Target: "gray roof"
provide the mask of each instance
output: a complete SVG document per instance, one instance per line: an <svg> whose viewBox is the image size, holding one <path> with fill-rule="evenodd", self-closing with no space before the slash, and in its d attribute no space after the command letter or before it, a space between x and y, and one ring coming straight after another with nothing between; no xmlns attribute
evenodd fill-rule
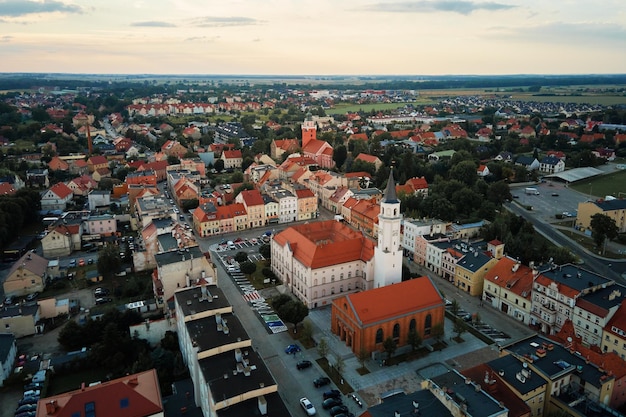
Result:
<svg viewBox="0 0 626 417"><path fill-rule="evenodd" d="M396 193L395 185L395 181L393 175L393 168L390 171L389 177L385 191L382 201L383 203L387 203L392 204L399 203Z"/></svg>
<svg viewBox="0 0 626 417"><path fill-rule="evenodd" d="M9 359L14 360L8 357L12 347L15 343L16 340L13 334L7 333L0 333L0 364L4 363Z"/></svg>
<svg viewBox="0 0 626 417"><path fill-rule="evenodd" d="M622 210L626 209L626 200L622 199L616 199L612 200L598 200L594 202L598 207L604 211Z"/></svg>
<svg viewBox="0 0 626 417"><path fill-rule="evenodd" d="M581 292L586 289L612 283L613 281L595 273L586 270L572 264L567 264L559 266L554 265L545 270L541 270L540 274L557 283L562 284Z"/></svg>
<svg viewBox="0 0 626 417"><path fill-rule="evenodd" d="M581 301L590 303L600 308L605 310L607 315L611 308L619 306L626 298L626 287L618 284L605 286L607 288L601 288L591 293L585 294L577 299L577 306L583 309L588 309Z"/></svg>
<svg viewBox="0 0 626 417"><path fill-rule="evenodd" d="M215 310L220 310L231 306L230 305L224 294L218 286L206 286L204 290L202 288L202 286L196 286L187 289L176 291L174 296L178 304L183 312L184 316L193 315L203 312ZM207 300L203 300L202 291L206 291L206 296Z"/></svg>
<svg viewBox="0 0 626 417"><path fill-rule="evenodd" d="M524 363L514 355L506 355L487 363L494 373L498 373L500 377L521 394L524 395L548 383L542 376L534 374L534 372L524 367Z"/></svg>
<svg viewBox="0 0 626 417"><path fill-rule="evenodd" d="M193 258L198 259L204 256L199 247L196 246L187 248L183 250L171 250L173 251L159 253L155 255L155 259L158 266L162 266L179 262L186 262Z"/></svg>
<svg viewBox="0 0 626 417"><path fill-rule="evenodd" d="M190 337L194 342L194 346L198 347L198 352L202 352L215 349L221 347L225 348L229 345L250 339L238 318L231 314L220 314L189 321L185 323ZM225 328L228 328L227 333L223 333ZM210 302L205 303L210 304Z"/></svg>
<svg viewBox="0 0 626 417"><path fill-rule="evenodd" d="M477 250L473 252L466 255L457 263L457 267L462 267L472 272L476 272L480 269L492 259L492 257L487 255L484 253Z"/></svg>
<svg viewBox="0 0 626 417"><path fill-rule="evenodd" d="M468 383L464 377L455 370L452 370L446 373L437 376L430 379L440 388L446 388L448 394L457 405L465 404L467 408L467 414L476 417L481 417L494 416L509 413L506 408L500 407L499 402L487 394L472 383Z"/></svg>
<svg viewBox="0 0 626 417"><path fill-rule="evenodd" d="M559 178L567 182L574 182L603 174L603 171L595 168L589 167L583 168L576 168L569 170L557 173L546 175L546 177Z"/></svg>
<svg viewBox="0 0 626 417"><path fill-rule="evenodd" d="M401 393L383 399L382 403L370 407L368 411L371 417L393 417L397 411L400 417L412 417L416 415L415 410L415 403L422 416L452 417L452 413L444 406L434 394L427 390L421 390L409 394Z"/></svg>

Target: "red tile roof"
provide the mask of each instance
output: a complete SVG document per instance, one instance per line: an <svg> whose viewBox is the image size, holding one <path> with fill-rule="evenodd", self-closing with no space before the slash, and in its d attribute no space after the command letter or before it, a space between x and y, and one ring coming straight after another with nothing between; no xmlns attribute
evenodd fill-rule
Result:
<svg viewBox="0 0 626 417"><path fill-rule="evenodd" d="M301 199L304 198L308 198L315 197L315 194L309 189L307 188L303 188L305 189L299 189L295 190L295 195L296 193L297 198Z"/></svg>
<svg viewBox="0 0 626 417"><path fill-rule="evenodd" d="M9 183L0 183L0 195L11 195L16 193L16 191L13 186Z"/></svg>
<svg viewBox="0 0 626 417"><path fill-rule="evenodd" d="M274 237L273 241L280 246L290 245L294 258L304 265L314 269L360 260L366 262L372 259L374 252L374 242L362 234L339 222L332 220L299 225L290 227L279 233Z"/></svg>
<svg viewBox="0 0 626 417"><path fill-rule="evenodd" d="M51 191L60 198L63 199L73 194L73 191L64 183L57 183L50 188L50 192Z"/></svg>
<svg viewBox="0 0 626 417"><path fill-rule="evenodd" d="M419 310L439 307L444 308L443 298L429 278L424 276L399 283L352 294L346 296L353 308L360 322L365 326L377 322L381 322Z"/></svg>
<svg viewBox="0 0 626 417"><path fill-rule="evenodd" d="M163 413L163 408L156 370L151 370L100 383L96 385L83 387L79 389L40 400L37 407L37 417L51 416L56 417L72 417L79 411L84 412L88 404L93 403L98 416L146 416Z"/></svg>
<svg viewBox="0 0 626 417"><path fill-rule="evenodd" d="M224 150L223 153L224 157L228 159L235 159L242 158L242 154L241 150Z"/></svg>
<svg viewBox="0 0 626 417"><path fill-rule="evenodd" d="M261 194L258 190L244 190L239 194L241 194L246 206L250 207L251 206L264 206L264 202L263 198Z"/></svg>
<svg viewBox="0 0 626 417"><path fill-rule="evenodd" d="M377 162L381 162L379 158L376 156L363 153L361 153L354 159L357 160L361 160L368 163L376 164Z"/></svg>
<svg viewBox="0 0 626 417"><path fill-rule="evenodd" d="M533 280L533 273L532 269L525 265L516 263L517 261L508 257L503 257L488 271L484 278L486 282L490 282L500 287L505 288L523 298L530 300L531 296Z"/></svg>

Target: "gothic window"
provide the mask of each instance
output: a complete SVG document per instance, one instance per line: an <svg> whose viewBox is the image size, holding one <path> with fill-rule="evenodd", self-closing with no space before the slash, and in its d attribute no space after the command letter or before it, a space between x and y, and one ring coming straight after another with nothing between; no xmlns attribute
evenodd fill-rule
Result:
<svg viewBox="0 0 626 417"><path fill-rule="evenodd" d="M426 335L430 335L431 331L432 323L432 318L431 314L428 314L426 317L424 327L424 334Z"/></svg>
<svg viewBox="0 0 626 417"><path fill-rule="evenodd" d="M378 343L382 343L383 341L383 330L380 328L379 328L376 333L376 338L375 342Z"/></svg>

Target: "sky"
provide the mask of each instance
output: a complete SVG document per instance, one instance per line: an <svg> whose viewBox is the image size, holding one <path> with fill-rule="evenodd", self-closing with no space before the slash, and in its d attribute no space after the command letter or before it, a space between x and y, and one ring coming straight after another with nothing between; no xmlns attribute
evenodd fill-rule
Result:
<svg viewBox="0 0 626 417"><path fill-rule="evenodd" d="M460 0L397 1L391 0L36 0L0 0L0 72L43 72L119 74L398 75L605 74L626 73L626 1L622 0L490 0L482 1Z"/></svg>

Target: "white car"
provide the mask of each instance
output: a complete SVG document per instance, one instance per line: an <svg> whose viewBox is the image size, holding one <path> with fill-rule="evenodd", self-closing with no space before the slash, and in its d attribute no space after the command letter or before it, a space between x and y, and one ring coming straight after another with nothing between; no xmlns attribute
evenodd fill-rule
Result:
<svg viewBox="0 0 626 417"><path fill-rule="evenodd" d="M306 412L309 416L313 416L316 414L316 410L312 403L305 397L304 397L299 400L301 405Z"/></svg>

